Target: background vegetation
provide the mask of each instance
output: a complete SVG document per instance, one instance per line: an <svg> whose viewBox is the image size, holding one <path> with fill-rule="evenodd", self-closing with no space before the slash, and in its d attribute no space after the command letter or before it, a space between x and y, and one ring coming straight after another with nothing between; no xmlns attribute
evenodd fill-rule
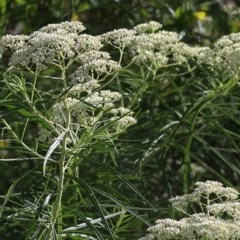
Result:
<svg viewBox="0 0 240 240"><path fill-rule="evenodd" d="M173 196L188 192L196 181L209 179L221 181L225 184L239 188L240 173L239 156L240 133L239 128L240 90L238 85L227 86L227 75L223 71L220 75L209 79L207 69L197 69L190 72L174 74L169 70L167 80L162 79L160 72L159 81L143 84L138 91L144 93L134 109L137 114L138 124L132 127L115 142L117 151L101 152L101 145L95 147L95 158L83 164L79 170L81 177L90 186L102 189L107 183L109 196L100 193L96 196L98 201L117 212L121 210L121 204L128 207L148 222L174 214L168 204L168 199ZM40 1L22 0L1 0L0 5L0 24L1 36L8 34L28 34L50 23L56 23L68 20L78 20L84 23L88 33L95 35L119 28L132 28L137 24L154 20L163 24L163 29L178 32L186 43L202 46L211 46L213 42L222 36L234 32L238 32L240 28L239 1L199 1L121 0L70 1L52 0ZM42 171L42 164L37 161L2 161L0 163L0 185L1 205L10 212L18 205L26 205L31 203L44 204L44 200L41 196L42 192L42 182L47 181L36 174ZM130 214L119 215L113 224L114 228L114 238L119 239L137 239L146 233L147 224ZM0 154L2 159L29 158L17 143L12 140L1 124ZM24 230L28 226L17 222L11 222L10 228L6 219L7 213L0 220L0 239L14 239L20 236L24 239ZM90 213L93 219L99 217L98 211L93 206L86 186L81 211L79 209L79 218L84 219L84 213ZM0 117L12 121L16 128L22 129L21 121L15 109L0 105ZM217 93L206 102L201 102L202 92L212 89ZM26 141L32 141L36 136L34 122L31 130L26 137ZM5 90L0 84L0 101L7 95ZM3 205L6 194L11 195L11 200L8 206ZM137 188L150 203L140 198ZM111 239L107 231L102 233L105 239ZM5 63L4 58L1 63L3 70ZM218 89L220 83L224 85L222 89ZM94 160L103 161L104 166ZM132 191L130 183L136 188ZM113 201L114 196L120 203ZM65 203L69 201L66 196Z"/></svg>

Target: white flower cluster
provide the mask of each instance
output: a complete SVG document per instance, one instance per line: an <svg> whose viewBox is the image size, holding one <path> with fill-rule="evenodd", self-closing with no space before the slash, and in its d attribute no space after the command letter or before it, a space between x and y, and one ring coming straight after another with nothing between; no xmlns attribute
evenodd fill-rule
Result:
<svg viewBox="0 0 240 240"><path fill-rule="evenodd" d="M111 59L110 55L106 52L99 51L95 50L89 50L79 55L78 59L77 59L80 64L80 66L72 73L70 77L71 79L71 85L75 85L79 83L84 84L88 84L89 81L92 82L95 80L100 81L104 80L106 76L120 69L121 68L119 64L115 61L111 60ZM92 90L97 87L93 86Z"/></svg>
<svg viewBox="0 0 240 240"><path fill-rule="evenodd" d="M230 187L224 187L222 183L214 181L208 181L204 182L197 182L195 183L196 187L193 192L197 195L202 196L210 196L211 194L215 194L217 197L217 199L224 199L228 201L229 200L234 200L238 198L239 192L236 190Z"/></svg>
<svg viewBox="0 0 240 240"><path fill-rule="evenodd" d="M46 69L49 65L54 64L59 65L64 59L68 59L74 56L73 48L75 44L75 39L78 35L71 33L64 35L57 33L48 33L36 32L29 36L28 43L20 50L14 53L11 58L9 64L10 66L30 68L36 67L37 69L42 70Z"/></svg>
<svg viewBox="0 0 240 240"><path fill-rule="evenodd" d="M215 61L216 64L220 64L220 67L229 69L232 73L237 73L239 72L240 62L240 37L240 33L234 33L229 35L221 37L216 43L215 42L214 49L216 54Z"/></svg>
<svg viewBox="0 0 240 240"><path fill-rule="evenodd" d="M117 134L124 130L128 127L136 123L136 119L132 117L133 113L130 109L123 107L119 106L120 99L121 101L123 96L119 93L108 90L101 90L88 95L84 98L75 98L69 97L64 100L53 105L52 110L51 108L52 116L51 121L55 123L56 126L63 126L66 122L66 112L69 111L71 112L71 129L77 130L75 138L77 136L77 132L88 129L94 128L96 133L100 128L104 129L104 134L100 133L102 137L105 133L105 137L109 137ZM41 130L39 140L42 141L42 140L51 142L52 135L45 131ZM61 127L56 127L61 133Z"/></svg>
<svg viewBox="0 0 240 240"><path fill-rule="evenodd" d="M96 129L104 128L107 134L115 134L135 123L137 121L132 117L133 113L129 109L122 107L122 96L120 93L107 90L99 90L101 87L101 82L112 75L114 77L121 68L119 63L112 60L110 54L100 50L103 46L103 36L94 36L82 33L85 29L81 22L74 21L72 22L64 22L57 24L50 24L29 35L6 35L0 39L0 57L5 56L10 56L9 61L10 70L14 69L15 74L19 73L29 75L29 73L34 74L34 78L38 80L43 78L52 79L63 80L60 86L65 88L61 92L61 98L49 109L48 118L56 128L55 130L60 133L65 130L65 126L69 124L77 138L86 129L96 126ZM40 127L39 134L39 142L53 142L53 135L45 129ZM132 30L118 30L119 39L115 41L124 43L124 38L136 32ZM106 37L113 40L110 33ZM70 113L71 119L68 118Z"/></svg>
<svg viewBox="0 0 240 240"><path fill-rule="evenodd" d="M191 59L201 63L212 63L213 54L213 50L207 47L192 47L180 41L179 35L175 32L159 30L162 26L159 22L151 21L149 23L145 23L135 26L132 30L122 29L112 31L102 35L102 39L104 43L107 43L121 50L125 49L131 60L136 64L149 69L154 70L158 70L159 68L168 64L180 64L187 63Z"/></svg>
<svg viewBox="0 0 240 240"><path fill-rule="evenodd" d="M237 222L238 221L239 223L240 219L240 202L223 202L225 203L220 203L209 205L207 209L208 209L209 212L215 216L220 216L218 217L224 216L230 218L228 219L232 219Z"/></svg>
<svg viewBox="0 0 240 240"><path fill-rule="evenodd" d="M82 79L79 74L78 77L78 82L76 82L76 78L74 78L74 80L72 82L73 87L71 87L70 91L69 89L69 93L72 95L78 96L83 92L91 93L92 91L101 86L97 80L89 76L87 76L83 75Z"/></svg>
<svg viewBox="0 0 240 240"><path fill-rule="evenodd" d="M107 43L113 46L118 48L123 49L127 46L133 43L132 42L133 37L136 33L136 31L135 30L121 29L117 29L119 30L114 30L101 35L101 38L104 43Z"/></svg>
<svg viewBox="0 0 240 240"><path fill-rule="evenodd" d="M239 192L232 188L228 187L224 187L221 183L213 181L208 181L204 182L197 182L193 193L170 199L170 202L176 207L181 210L182 207L186 207L191 202L199 203L201 205L206 205L205 209L201 208L203 212L190 215L189 213L187 217L179 220L167 219L161 219L156 221L156 224L148 229L149 233L144 237L143 237L138 240L165 240L169 239L190 240L198 240L202 239L207 240L225 240L240 239L240 204L236 199L238 198ZM200 202L204 201L204 203Z"/></svg>
<svg viewBox="0 0 240 240"><path fill-rule="evenodd" d="M38 31L40 32L44 32L48 33L57 32L55 33L59 32L63 34L74 33L80 33L85 30L85 28L81 22L75 21L71 21L73 22L63 22L59 24L48 24L47 26L43 27Z"/></svg>
<svg viewBox="0 0 240 240"><path fill-rule="evenodd" d="M13 52L17 51L22 49L26 43L28 39L28 36L26 35L5 35L7 36L3 36L0 41L0 57L4 51L8 48Z"/></svg>
<svg viewBox="0 0 240 240"><path fill-rule="evenodd" d="M101 36L102 41L120 50L120 52L124 50L125 56L130 57L127 64L132 61L141 67L147 68L150 70L157 70L163 66L170 64L178 64L188 63L191 58L198 62L203 63L212 63L213 54L213 50L207 47L192 47L180 41L179 35L175 32L160 30L162 26L159 22L151 21L149 23L145 23L135 26L132 30L124 29L120 29L109 32L102 35Z"/></svg>
<svg viewBox="0 0 240 240"><path fill-rule="evenodd" d="M212 203L213 203L217 200L221 199L229 201L230 200L234 200L238 198L239 193L235 189L228 187L224 187L221 182L211 181L207 181L205 182L196 182L196 187L192 193L190 194L186 194L182 196L178 196L170 199L169 201L172 203L173 207L181 211L185 212L189 203L195 203L199 204L203 208L205 203L201 203L200 199L207 199ZM212 199L210 197L211 195Z"/></svg>
<svg viewBox="0 0 240 240"><path fill-rule="evenodd" d="M150 33L154 32L160 29L161 27L162 29L162 24L159 23L154 21L149 21L151 22L139 24L133 28L138 34L147 33L149 32Z"/></svg>
<svg viewBox="0 0 240 240"><path fill-rule="evenodd" d="M146 236L139 239L140 240L170 240L202 240L200 239L209 240L225 240L240 239L240 229L239 231L240 226L239 222L227 221L213 216L209 216L205 214L194 214L186 218L184 218L178 221L177 220L167 219L157 220L155 225L149 228L148 230L150 233Z"/></svg>
<svg viewBox="0 0 240 240"><path fill-rule="evenodd" d="M92 127L97 124L100 128L101 127L105 126L106 130L109 134L115 134L119 132L136 123L136 120L132 116L133 112L126 108L122 107L118 107L119 103L123 96L120 93L107 90L103 90L98 92L95 92L86 97L83 103L79 101L79 105L73 110L72 116L76 118L76 122L82 126L80 127L87 128Z"/></svg>
<svg viewBox="0 0 240 240"><path fill-rule="evenodd" d="M22 69L29 69L36 68L39 70L43 70L51 66L57 66L61 67L64 63L64 61L71 59L78 59L80 54L90 51L97 50L103 47L99 37L86 34L80 34L85 28L81 22L72 21L74 22L65 22L58 24L49 24L48 26L44 27L39 30L34 32L28 36L20 35L21 36L6 35L0 39L0 52L1 56L8 48L12 51L12 54L9 61L9 65ZM102 63L95 62L95 67Z"/></svg>
<svg viewBox="0 0 240 240"><path fill-rule="evenodd" d="M134 37L132 44L129 48L130 53L133 57L133 60L138 64L143 64L149 66L153 64L159 67L162 65L167 64L172 47L179 41L178 38L178 34L174 32L162 31L161 31L157 33L145 34L138 35Z"/></svg>
<svg viewBox="0 0 240 240"><path fill-rule="evenodd" d="M186 44L182 42L179 42L173 46L171 50L172 52L173 58L173 62L178 63L178 64L187 63L189 59L194 59L200 63L206 63L210 64L212 61L214 53L209 47L193 47Z"/></svg>

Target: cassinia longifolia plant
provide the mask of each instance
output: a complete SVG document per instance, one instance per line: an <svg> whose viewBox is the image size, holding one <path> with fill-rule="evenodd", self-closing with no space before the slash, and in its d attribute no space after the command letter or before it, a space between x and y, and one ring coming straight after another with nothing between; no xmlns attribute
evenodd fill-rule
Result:
<svg viewBox="0 0 240 240"><path fill-rule="evenodd" d="M187 216L179 220L175 220L167 218L157 220L155 225L151 226L148 230L150 233L138 240L216 240L227 240L240 239L240 202L238 201L239 193L238 191L230 187L224 187L221 183L214 181L207 181L205 182L196 182L194 191L191 193L169 199L173 207ZM193 212L195 208L196 212Z"/></svg>
<svg viewBox="0 0 240 240"><path fill-rule="evenodd" d="M138 105L148 86L154 81L162 80L163 86L167 80L167 74L185 74L190 73L199 66L203 66L215 73L218 69L225 68L232 80L227 84L218 86L203 93L199 105L204 104L215 94L222 94L234 85L240 62L234 60L239 51L239 33L224 37L218 41L212 49L208 47L193 47L181 42L178 33L161 30L161 24L153 22L141 24L131 29L119 29L97 36L82 33L85 29L81 22L75 21L55 24L50 24L29 35L5 35L0 40L0 53L3 63L9 65L3 72L3 78L2 82L8 91L2 103L5 108L14 103L20 108L13 109L22 117L24 123L21 129L6 118L0 119L5 129L18 144L22 146L22 151L32 158L42 160L42 172L45 177L54 180L57 187L55 193L45 196L44 206L48 206L50 210L49 214L40 214L37 219L46 224L38 224L38 231L28 230L29 239L61 239L63 233L68 234L69 227L65 221L62 199L70 181L76 185L77 178L85 186L78 172L78 167L94 150L94 146L101 146L101 152L107 151L111 147L115 149L114 140L129 127L137 122L132 109ZM235 214L232 220L222 220L217 216L228 207L229 213L238 204L229 202L218 205L213 205L214 200L210 198L206 189L210 186L211 192L216 193L217 199L224 200L234 199L237 193L230 189L226 189L217 183L208 182L204 184L198 183L196 191L192 194L173 200L173 204L179 208L193 200L208 212L193 215L180 221L168 220L160 220L156 226L150 228L151 234L142 239L170 239L174 236L188 233L189 237L180 239L194 239L195 235L201 230L204 237L210 231L220 237L214 239L228 239L229 234L237 233L237 223ZM26 139L34 126L34 133L31 140ZM206 205L200 204L200 197L206 198ZM229 228L233 233L226 232ZM104 226L108 226L105 219ZM219 189L226 191L220 193ZM220 229L216 231L215 225Z"/></svg>

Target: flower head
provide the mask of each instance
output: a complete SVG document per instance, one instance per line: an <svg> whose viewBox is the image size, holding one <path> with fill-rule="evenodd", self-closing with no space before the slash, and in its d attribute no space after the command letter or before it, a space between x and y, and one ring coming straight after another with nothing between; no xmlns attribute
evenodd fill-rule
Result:
<svg viewBox="0 0 240 240"><path fill-rule="evenodd" d="M165 219L156 220L156 224L148 228L149 233L144 237L138 240L147 240L158 239L165 240L169 239L190 240L196 239L197 240L203 239L212 240L225 240L240 239L240 226L239 222L240 216L240 203L235 201L234 201L239 193L235 189L223 186L220 182L212 181L208 181L204 182L197 182L194 190L192 193L170 199L170 202L176 207L181 210L187 207L188 204L192 202L197 202L201 205L202 200L204 205L206 200L203 196L207 197L206 213L204 208L200 208L200 213L188 214L188 216L179 220ZM213 193L216 197L212 202L210 196Z"/></svg>
<svg viewBox="0 0 240 240"><path fill-rule="evenodd" d="M100 36L104 43L105 42L114 46L122 49L131 44L133 39L133 37L136 33L136 31L135 30L121 29L117 29L119 30L114 30L106 33Z"/></svg>
<svg viewBox="0 0 240 240"><path fill-rule="evenodd" d="M151 32L149 33L151 33L156 31L160 29L161 27L162 29L162 24L158 23L160 22L153 21L149 21L151 22L139 24L133 28L138 34L147 33Z"/></svg>
<svg viewBox="0 0 240 240"><path fill-rule="evenodd" d="M215 64L219 64L221 68L223 67L228 69L231 73L237 73L239 72L240 62L240 33L232 33L232 34L225 36L222 37L215 43L214 48L216 56L215 57Z"/></svg>
<svg viewBox="0 0 240 240"><path fill-rule="evenodd" d="M56 33L66 33L64 34L73 33L78 33L78 34L85 30L85 28L81 22L77 21L73 21L69 22L68 21L64 22L55 24L49 24L46 26L39 29L39 32L51 33L55 32Z"/></svg>

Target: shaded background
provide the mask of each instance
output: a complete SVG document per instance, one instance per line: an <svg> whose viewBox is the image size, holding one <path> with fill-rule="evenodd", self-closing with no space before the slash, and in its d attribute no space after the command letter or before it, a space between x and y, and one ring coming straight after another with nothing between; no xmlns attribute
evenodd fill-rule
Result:
<svg viewBox="0 0 240 240"><path fill-rule="evenodd" d="M238 0L232 1L214 0L205 1L195 0L197 1L185 0L181 1L175 0L167 0L163 1L157 0L151 0L147 1L141 0L101 0L83 1L69 0L70 1L52 0L16 0L10 1L6 0L2 0L0 4L1 20L0 19L1 35L8 33L17 34L21 33L28 34L37 29L50 23L55 23L63 21L78 20L83 22L87 27L88 31L92 34L100 34L115 28L132 27L139 23L145 22L152 20L161 22L166 30L172 30L180 32L185 32L187 35L187 39L196 39L198 35L212 40L230 32L235 32L239 30L239 13L233 12L240 4ZM206 13L205 19L198 14L199 11ZM197 20L204 20L201 25Z"/></svg>

